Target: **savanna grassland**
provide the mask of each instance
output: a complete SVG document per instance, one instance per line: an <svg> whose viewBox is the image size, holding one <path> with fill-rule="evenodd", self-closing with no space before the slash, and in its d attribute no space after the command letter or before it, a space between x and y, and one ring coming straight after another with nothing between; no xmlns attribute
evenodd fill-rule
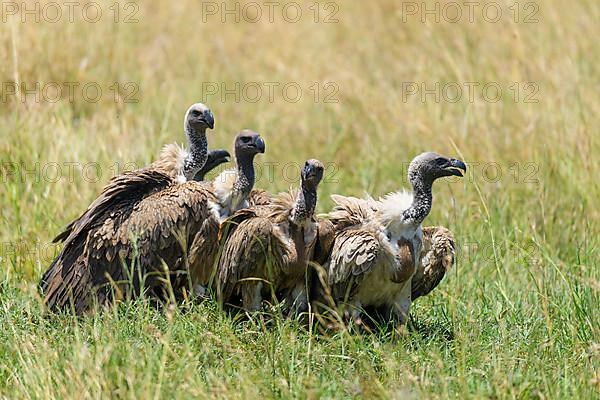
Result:
<svg viewBox="0 0 600 400"><path fill-rule="evenodd" d="M287 1L273 8L271 22L268 7L258 1L262 15L238 2L239 24L233 1L226 4L235 14L223 14L222 3L182 0L171 2L99 2L83 11L85 3L61 8L62 18L44 2L27 2L34 15L3 5L0 38L2 97L0 111L0 394L8 398L489 398L590 399L600 396L600 44L600 3L596 0L520 2L505 1L474 7L472 18L463 2L458 2L461 18L442 1L426 3L435 14L422 15L422 2L372 1L299 2L282 10ZM188 104L204 100L214 111L217 126L208 138L212 148L229 148L235 133L246 126L263 134L268 150L258 158L261 174L256 186L279 192L298 182L298 166L307 158L318 158L328 165L325 181L320 186L319 212L331 209L330 193L380 195L407 186L406 165L418 153L430 150L464 159L470 165L466 178L439 181L434 188L434 208L424 224L448 226L458 239L457 266L432 294L415 302L408 334L399 338L384 327L373 334L327 333L279 318L266 328L259 320L235 321L219 312L213 302L158 312L142 300L87 317L45 316L37 289L38 279L60 248L50 240L95 198L111 176L125 169L151 163L164 143L185 141L181 123ZM295 22L297 7L303 15ZM503 14L496 20L496 6Z"/></svg>

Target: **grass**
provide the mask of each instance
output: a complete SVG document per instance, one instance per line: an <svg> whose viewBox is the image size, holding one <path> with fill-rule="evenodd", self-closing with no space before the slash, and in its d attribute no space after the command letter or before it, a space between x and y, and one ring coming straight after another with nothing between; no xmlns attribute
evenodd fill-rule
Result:
<svg viewBox="0 0 600 400"><path fill-rule="evenodd" d="M272 24L265 16L257 23L212 17L202 20L202 3L184 0L170 3L139 2L138 23L115 23L109 2L100 2L104 18L92 24L75 14L74 21L39 22L8 15L0 30L2 101L0 112L0 395L12 398L255 398L541 398L594 398L600 392L600 207L599 118L600 114L597 30L600 8L595 0L539 2L538 23L515 22L503 0L504 17L496 23L485 22L478 10L474 22L421 21L420 16L403 17L400 2L338 2L337 23L315 23L310 2L300 2L305 17L291 24L276 13ZM49 241L93 200L110 177L126 167L150 163L164 143L183 140L181 122L186 106L200 99L211 105L218 125L209 138L212 147L229 147L235 133L246 126L260 132L268 143L257 185L276 192L296 183L296 166L312 156L330 164L320 191L320 212L330 208L329 193L380 195L406 185L406 163L419 152L431 150L464 158L471 168L467 177L437 183L433 210L425 224L451 227L459 243L457 267L430 296L417 300L412 310L413 326L406 337L392 339L385 329L372 335L322 334L299 327L295 321L277 320L267 328L258 321L237 322L217 311L213 302L158 313L141 300L91 317L43 316L35 284L59 249ZM486 101L478 90L472 103L465 92L458 102L406 94L407 82L434 88L435 84L496 83L504 90L499 102ZM78 90L70 100L64 92L57 103L30 95L8 95L7 82L35 85L96 82L104 91L98 102L88 102ZM233 88L253 82L264 88L262 98L252 103L253 94L206 96L207 83ZM277 89L271 102L264 82L298 83L304 94L297 102L287 101ZM529 81L538 86L534 104L525 102ZM137 103L124 103L133 82ZM118 102L110 88L117 81L121 87ZM313 83L321 87L316 103ZM334 103L325 102L325 95L333 93ZM521 89L515 102L514 82ZM121 19L127 11L121 2Z"/></svg>

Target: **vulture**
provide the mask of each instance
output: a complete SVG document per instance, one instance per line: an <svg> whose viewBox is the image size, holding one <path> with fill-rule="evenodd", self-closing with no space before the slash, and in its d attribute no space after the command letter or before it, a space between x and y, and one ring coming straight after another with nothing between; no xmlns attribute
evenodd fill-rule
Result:
<svg viewBox="0 0 600 400"><path fill-rule="evenodd" d="M225 170L214 179L211 183L211 188L218 200L220 217L224 219L239 209L248 207L249 203L248 199L251 194L255 181L255 170L253 162L256 155L265 152L265 143L259 134L247 129L242 131L236 136L234 147L236 168Z"/></svg>
<svg viewBox="0 0 600 400"><path fill-rule="evenodd" d="M334 227L330 254L324 266L327 274L328 289L336 304L344 306L344 314L351 317L359 326L362 322L360 316L364 308L374 308L400 325L406 322L411 302L412 290L417 295L422 295L432 288L441 277L438 265L426 267L417 277L416 286L411 286L411 280L420 262L423 237L421 223L430 212L432 204L432 184L438 178L450 176L463 176L461 171L466 171L466 165L460 160L445 157L431 152L419 155L409 164L408 177L413 189L412 193L403 191L391 193L377 200L370 198L363 199L333 195L332 199L337 204L327 217ZM433 234L437 248L443 241ZM441 266L448 265L448 260L444 260Z"/></svg>
<svg viewBox="0 0 600 400"><path fill-rule="evenodd" d="M189 146L187 150L173 143L164 147L157 161L145 168L125 173L112 179L99 196L80 217L73 221L53 241L64 242L63 248L42 277L40 286L47 308L54 309L73 307L77 313L83 313L91 307L94 297L92 293L98 289L98 301L105 304L111 296L109 284L130 278L140 284L139 276L125 276L127 271L122 268L125 261L132 261L135 255L142 267L153 271L160 270L162 263L179 259L176 255L178 242L173 235L175 228L187 228L186 221L207 219L210 215L208 208L209 195L198 188L182 186L204 166L208 158L206 130L215 128L213 113L202 102L189 106L184 119L184 128ZM198 207L200 212L194 214L194 207ZM177 194L181 188L181 197Z"/></svg>
<svg viewBox="0 0 600 400"><path fill-rule="evenodd" d="M235 168L226 170L217 176L212 182L204 183L205 187L211 195L210 207L214 212L214 218L210 220L212 227L207 239L201 238L194 244L190 253L190 265L197 265L196 274L191 277L192 288L195 296L204 296L207 289L211 284L215 274L217 259L219 255L219 235L221 223L232 214L239 210L249 206L249 197L253 191L255 180L254 158L257 154L265 152L265 142L259 134L247 129L241 131L234 140ZM196 251L196 248L201 249L207 248L211 251Z"/></svg>
<svg viewBox="0 0 600 400"><path fill-rule="evenodd" d="M80 314L90 310L94 304L105 305L116 299L134 297L146 293L159 299L164 299L183 290L188 283L191 288L208 274L218 250L218 238L221 216L229 206L221 203L218 194L223 195L227 189L213 182L199 182L192 180L208 159L205 129L214 125L212 114L204 105L196 104L187 111L185 125L190 145L189 153L172 146L165 148L159 160L148 167L113 178L97 200L55 240L65 241L64 247L42 278L41 287L47 307L55 310L73 307L75 312ZM264 143L258 134L245 132L236 137L236 161L244 165L253 155L264 150ZM233 190L249 191L246 185L254 180L245 176L236 176ZM176 154L186 154L184 158L168 159Z"/></svg>
<svg viewBox="0 0 600 400"><path fill-rule="evenodd" d="M194 180L199 181L204 181L207 174L214 169L220 165L224 163L229 162L230 154L228 151L221 149L209 151L206 163L204 165L195 175Z"/></svg>
<svg viewBox="0 0 600 400"><path fill-rule="evenodd" d="M241 210L224 222L222 229L223 250L217 268L217 291L223 303L230 303L235 299L241 297L243 309L249 312L260 311L263 298L273 293L287 299L287 304L298 310L306 305L305 274L313 253L317 236L317 223L314 213L317 201L317 188L323 176L324 168L320 161L312 159L306 162L301 172L301 189L280 194L264 204Z"/></svg>
<svg viewBox="0 0 600 400"><path fill-rule="evenodd" d="M422 247L420 255L420 262L411 282L411 300L414 301L419 297L424 296L431 292L441 281L445 275L452 267L455 261L455 246L454 237L451 231L443 227L424 227L422 230Z"/></svg>

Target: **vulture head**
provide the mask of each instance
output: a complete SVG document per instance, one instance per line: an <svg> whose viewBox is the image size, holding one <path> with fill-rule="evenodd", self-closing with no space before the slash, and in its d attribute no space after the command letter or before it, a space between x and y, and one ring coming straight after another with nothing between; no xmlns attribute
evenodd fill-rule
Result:
<svg viewBox="0 0 600 400"><path fill-rule="evenodd" d="M265 143L259 134L250 130L246 129L243 130L236 136L234 145L235 153L236 157L238 160L246 158L253 158L256 154L265 152Z"/></svg>
<svg viewBox="0 0 600 400"><path fill-rule="evenodd" d="M431 183L439 178L450 176L457 176L462 177L467 168L464 162L457 159L445 157L433 152L427 152L421 154L413 159L409 166L408 174L410 182L414 185L418 181L429 183Z"/></svg>
<svg viewBox="0 0 600 400"><path fill-rule="evenodd" d="M209 151L207 160L204 168L208 170L212 170L213 169L221 164L228 162L231 156L227 150L222 149L213 150Z"/></svg>
<svg viewBox="0 0 600 400"><path fill-rule="evenodd" d="M191 131L189 130L204 132L207 128L214 129L214 117L211 110L205 105L201 103L196 103L189 107L187 111L185 116L184 127L186 131Z"/></svg>
<svg viewBox="0 0 600 400"><path fill-rule="evenodd" d="M193 180L200 181L204 181L206 174L222 164L229 162L231 156L229 152L223 149L218 149L216 150L210 150L208 153L208 157L206 162L202 168L196 174Z"/></svg>
<svg viewBox="0 0 600 400"><path fill-rule="evenodd" d="M322 163L318 160L314 159L308 159L305 163L301 173L302 186L306 188L312 189L316 189L323 177L324 171L324 167Z"/></svg>

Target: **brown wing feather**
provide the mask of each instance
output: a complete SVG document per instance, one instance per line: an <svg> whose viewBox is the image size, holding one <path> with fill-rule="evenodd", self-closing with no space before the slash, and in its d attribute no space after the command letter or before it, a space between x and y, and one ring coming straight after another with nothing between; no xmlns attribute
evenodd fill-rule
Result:
<svg viewBox="0 0 600 400"><path fill-rule="evenodd" d="M262 189L253 189L250 193L248 197L248 203L250 207L270 204L272 200L270 194L266 191Z"/></svg>
<svg viewBox="0 0 600 400"><path fill-rule="evenodd" d="M198 254L199 243L194 247L199 232L218 232L218 217L211 212L208 202L212 197L206 185L196 182L189 182L179 185L173 185L158 191L152 180L146 183L155 189L149 190L138 188L125 188L119 191L111 189L110 196L94 202L83 216L74 223L62 251L44 276L42 287L46 296L46 304L52 308L63 308L73 300L84 308L89 305L95 289L99 290L98 299L101 303L112 299L109 282L131 280L136 294L143 285L150 288L162 285L162 276L147 276L148 272L160 275L165 266L172 272L187 272L189 249ZM131 177L134 187L143 183L143 176ZM124 266L134 266L130 275ZM195 261L194 268L203 268ZM154 176L155 172L149 171L149 176ZM126 193L135 195L128 199ZM112 204L107 198L112 198Z"/></svg>
<svg viewBox="0 0 600 400"><path fill-rule="evenodd" d="M99 196L80 217L68 224L64 231L59 234L53 241L54 243L74 239L77 235L86 230L91 228L94 223L105 218L107 213L123 203L127 204L141 199L150 194L161 190L174 183L173 178L161 172L150 169L142 169L137 171L127 172L113 178L103 190Z"/></svg>
<svg viewBox="0 0 600 400"><path fill-rule="evenodd" d="M274 274L280 273L282 267L290 257L289 250L280 236L270 218L258 215L252 210L243 210L235 215L224 224L224 229L229 229L228 236L222 238L224 245L218 268L218 280L223 302L229 301L236 292L237 285L241 279L252 278L268 279Z"/></svg>
<svg viewBox="0 0 600 400"><path fill-rule="evenodd" d="M363 278L377 262L380 256L381 246L378 239L375 234L366 230L352 229L348 229L339 233L334 242L330 262L328 268L328 280L336 299L341 299L354 294Z"/></svg>
<svg viewBox="0 0 600 400"><path fill-rule="evenodd" d="M373 219L374 215L374 204L369 200L361 199L353 197L348 197L337 195L332 195L331 198L336 204L333 210L328 214L328 218L333 224L337 230L360 225Z"/></svg>
<svg viewBox="0 0 600 400"><path fill-rule="evenodd" d="M128 279L123 275L122 260L130 261L137 259L139 264L138 271L141 275L163 271L166 267L171 274L180 275L190 272L192 280L210 275L217 247L217 234L219 227L218 216L211 210L209 201L216 201L206 186L197 182L191 181L179 185L175 185L147 197L135 205L130 215L122 220L107 219L103 225L91 236L89 258L99 270L104 266L113 279ZM160 285L159 280L150 278L146 285Z"/></svg>
<svg viewBox="0 0 600 400"><path fill-rule="evenodd" d="M320 265L324 265L327 261L330 255L335 238L335 228L333 224L330 220L322 218L317 218L317 238L313 258L312 260Z"/></svg>
<svg viewBox="0 0 600 400"><path fill-rule="evenodd" d="M84 309L88 301L79 298L90 291L94 281L87 265L86 249L89 233L98 227L116 210L124 211L129 209L131 204L149 194L160 190L173 183L172 178L162 173L146 169L136 171L126 173L112 179L99 196L80 217L69 224L64 231L55 238L53 242L64 241L64 247L43 276L40 283L41 290L45 297L46 304L51 308L63 308L68 306L72 301Z"/></svg>
<svg viewBox="0 0 600 400"><path fill-rule="evenodd" d="M423 230L423 241L421 255L421 260L416 272L412 279L412 299L426 295L438 286L445 275L452 267L455 261L455 244L452 232L445 228L441 227L425 227Z"/></svg>
<svg viewBox="0 0 600 400"><path fill-rule="evenodd" d="M268 280L277 286L280 280L284 275L284 268L294 263L299 259L296 250L297 237L290 237L294 230L290 225L289 217L294 205L295 191L281 193L269 199L268 204L256 206L238 211L223 224L221 231L221 241L223 249L218 268L218 282L220 288L222 300L226 302L237 293L238 283L241 279L256 278Z"/></svg>
<svg viewBox="0 0 600 400"><path fill-rule="evenodd" d="M402 238L397 242L398 248L398 268L394 269L390 278L393 282L400 283L406 282L412 276L415 271L415 249L412 241L407 239Z"/></svg>

